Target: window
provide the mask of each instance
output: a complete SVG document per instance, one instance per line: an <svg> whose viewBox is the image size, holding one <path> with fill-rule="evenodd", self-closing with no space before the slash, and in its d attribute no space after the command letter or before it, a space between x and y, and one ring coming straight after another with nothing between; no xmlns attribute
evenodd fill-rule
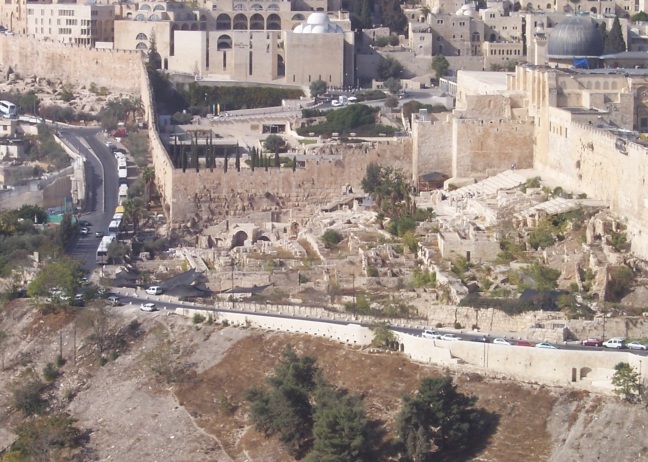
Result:
<svg viewBox="0 0 648 462"><path fill-rule="evenodd" d="M136 37L136 40L140 41L144 41L148 40L147 35L143 33L139 33Z"/></svg>

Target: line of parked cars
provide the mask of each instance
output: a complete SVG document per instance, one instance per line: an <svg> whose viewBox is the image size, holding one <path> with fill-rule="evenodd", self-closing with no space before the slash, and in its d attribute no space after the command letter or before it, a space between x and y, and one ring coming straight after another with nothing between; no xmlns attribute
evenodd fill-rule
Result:
<svg viewBox="0 0 648 462"><path fill-rule="evenodd" d="M489 343L512 346L525 346L532 347L533 344L524 340L518 340L516 341L511 339L499 338L492 339L487 336L480 336L470 339L474 342ZM449 341L456 341L463 340L462 338L454 334L449 333L447 334L441 334L440 332L432 330L424 330L422 334L422 338L435 339Z"/></svg>
<svg viewBox="0 0 648 462"><path fill-rule="evenodd" d="M600 339L596 338L589 338L585 339L580 343L584 346L605 347L605 348L618 349L646 350L648 349L648 345L646 345L637 340L628 342L623 338L618 337L614 337L604 341Z"/></svg>

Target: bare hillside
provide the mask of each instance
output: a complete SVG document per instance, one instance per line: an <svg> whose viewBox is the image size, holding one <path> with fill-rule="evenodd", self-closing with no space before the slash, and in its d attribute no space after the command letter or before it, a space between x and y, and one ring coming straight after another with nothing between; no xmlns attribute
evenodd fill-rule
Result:
<svg viewBox="0 0 648 462"><path fill-rule="evenodd" d="M24 417L12 407L14 390L21 385L26 370L32 369L40 375L47 362L54 362L61 348L66 363L60 368L61 375L46 388L50 410L66 410L78 420L76 424L86 435L84 447L67 455L69 460L216 461L291 461L276 440L268 440L252 429L247 420L247 405L241 401L244 389L261 382L272 369L286 345L292 344L298 352L316 356L328 381L362 395L369 415L390 431L402 394L415 390L421 377L438 374L453 374L461 391L479 396L478 405L498 414L500 424L488 443L472 460L487 461L592 461L610 459L629 461L648 461L648 445L644 441L646 409L619 403L616 399L567 390L480 376L476 372L446 370L415 364L400 354L375 354L312 337L288 335L203 324L195 327L190 320L173 315L142 313L132 306L108 310L102 345L104 361L99 360L97 331L87 319L63 313L43 317L21 300L8 305L2 313L0 329L10 335L3 345L5 366L0 383L0 447L5 448L16 438L13 429Z"/></svg>

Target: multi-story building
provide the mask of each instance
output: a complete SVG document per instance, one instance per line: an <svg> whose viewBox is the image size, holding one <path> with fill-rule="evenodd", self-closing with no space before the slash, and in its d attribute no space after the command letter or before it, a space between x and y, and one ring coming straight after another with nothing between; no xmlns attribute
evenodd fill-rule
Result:
<svg viewBox="0 0 648 462"><path fill-rule="evenodd" d="M48 4L38 4L28 3L27 28L25 33L39 40L45 40L89 46L94 46L96 42L112 42L114 37L114 7L110 5L62 3Z"/></svg>

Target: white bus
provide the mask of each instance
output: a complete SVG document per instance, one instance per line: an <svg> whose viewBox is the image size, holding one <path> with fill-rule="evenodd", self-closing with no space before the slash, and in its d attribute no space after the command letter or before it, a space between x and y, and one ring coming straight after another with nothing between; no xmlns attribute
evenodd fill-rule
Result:
<svg viewBox="0 0 648 462"><path fill-rule="evenodd" d="M115 238L114 236L104 236L101 241L98 247L96 254L96 260L97 264L107 264L108 260L107 254L109 245L112 243Z"/></svg>
<svg viewBox="0 0 648 462"><path fill-rule="evenodd" d="M113 219L110 223L108 229L109 234L110 232L110 236L117 236L121 230L122 224L122 219Z"/></svg>
<svg viewBox="0 0 648 462"><path fill-rule="evenodd" d="M128 173L126 168L119 168L118 171L118 175L119 183L120 185L127 184Z"/></svg>
<svg viewBox="0 0 648 462"><path fill-rule="evenodd" d="M124 184L123 184L119 186L118 201L121 206L124 202L128 200L128 185Z"/></svg>
<svg viewBox="0 0 648 462"><path fill-rule="evenodd" d="M0 112L4 118L15 118L17 115L17 109L16 105L10 102L6 101L0 101Z"/></svg>

